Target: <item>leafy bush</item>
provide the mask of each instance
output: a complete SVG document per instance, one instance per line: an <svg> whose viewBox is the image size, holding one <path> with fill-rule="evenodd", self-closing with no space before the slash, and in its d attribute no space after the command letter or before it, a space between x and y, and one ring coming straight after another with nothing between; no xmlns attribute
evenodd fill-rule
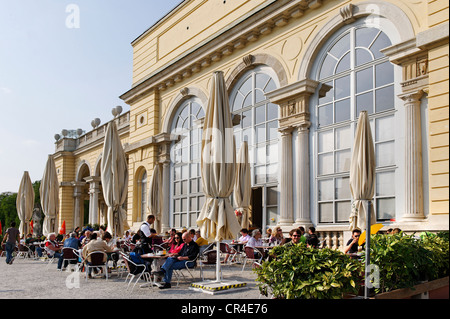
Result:
<svg viewBox="0 0 450 319"><path fill-rule="evenodd" d="M308 248L304 243L291 246L278 246L273 248L270 252L271 257L269 261L263 262L262 266L253 270L257 273L257 281L261 294L268 296L269 292L276 298L297 299L337 299L342 298L344 293L350 293L357 294L359 289L359 282L361 278L362 270L362 264L339 251L327 248L323 249Z"/></svg>
<svg viewBox="0 0 450 319"><path fill-rule="evenodd" d="M438 278L446 271L448 275L448 240L445 245L445 240L436 236L428 236L424 239L420 239L412 235L401 234L387 235L376 234L371 236L370 251L370 263L379 266L379 271L380 287L375 289L375 293L379 293L404 288L411 288L419 282L425 280L430 280ZM362 263L366 262L364 253Z"/></svg>

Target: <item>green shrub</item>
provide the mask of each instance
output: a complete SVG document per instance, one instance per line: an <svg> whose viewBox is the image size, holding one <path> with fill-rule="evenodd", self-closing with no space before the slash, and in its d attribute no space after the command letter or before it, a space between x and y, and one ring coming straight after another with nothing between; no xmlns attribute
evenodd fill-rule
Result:
<svg viewBox="0 0 450 319"><path fill-rule="evenodd" d="M272 294L274 298L299 299L341 299L344 293L348 293L357 294L359 289L359 281L361 280L362 268L362 264L339 251L326 248L322 249L307 248L303 243L291 246L278 246L273 248L270 253L273 257L268 261L263 262L262 266L253 270L257 273L257 282L260 292L264 295Z"/></svg>
<svg viewBox="0 0 450 319"><path fill-rule="evenodd" d="M427 236L423 239L418 238L413 235L405 235L401 233L400 234L388 235L377 234L371 236L370 251L370 263L379 267L379 271L380 287L375 289L375 293L379 293L404 288L411 288L421 281L435 279L440 277L446 272L448 276L448 240L445 245L445 240L436 236ZM362 256L362 262L365 263L365 253Z"/></svg>

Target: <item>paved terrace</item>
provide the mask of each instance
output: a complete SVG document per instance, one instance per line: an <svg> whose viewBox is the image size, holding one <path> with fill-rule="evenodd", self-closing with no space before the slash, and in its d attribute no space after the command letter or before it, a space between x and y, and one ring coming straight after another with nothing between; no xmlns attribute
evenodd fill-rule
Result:
<svg viewBox="0 0 450 319"><path fill-rule="evenodd" d="M16 258L12 265L7 265L4 257L0 257L0 299L37 299L41 298L72 299L123 299L180 299L187 300L210 299L259 299L259 292L255 281L256 275L252 272L250 263L246 264L245 271L241 273L242 265L223 266L224 280L236 280L247 283L247 289L231 291L214 295L190 290L189 286L193 281L187 273L186 280L180 280L179 286L176 288L176 277L173 276L172 288L163 290L156 287L150 288L140 288L139 285L145 283L142 279L135 287L133 291L126 291L127 285L125 281L126 273L120 278L113 272L107 281L102 277L90 279L86 282L85 273L77 273L66 271L57 271L56 260L47 269L47 262L39 260ZM215 267L204 268L205 279L215 279ZM195 282L201 281L199 268L194 269ZM79 274L79 281L74 277Z"/></svg>

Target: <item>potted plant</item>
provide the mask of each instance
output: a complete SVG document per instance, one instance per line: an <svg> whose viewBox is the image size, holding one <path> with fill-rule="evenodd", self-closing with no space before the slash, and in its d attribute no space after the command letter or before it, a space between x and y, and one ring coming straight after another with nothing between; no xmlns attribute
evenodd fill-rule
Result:
<svg viewBox="0 0 450 319"><path fill-rule="evenodd" d="M263 262L261 266L254 269L257 275L257 284L261 293L266 296L270 294L275 298L298 299L341 299L345 293L357 294L358 293L362 270L362 264L339 251L327 248L319 249L308 247L305 244L301 243L290 246L276 246L270 252L271 258L267 261Z"/></svg>

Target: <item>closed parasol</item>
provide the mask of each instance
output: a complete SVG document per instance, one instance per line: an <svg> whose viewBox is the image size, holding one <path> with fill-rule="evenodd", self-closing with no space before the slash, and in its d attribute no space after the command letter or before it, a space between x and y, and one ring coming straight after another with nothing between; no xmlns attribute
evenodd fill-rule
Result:
<svg viewBox="0 0 450 319"><path fill-rule="evenodd" d="M162 209L163 198L162 189L162 173L161 164L156 164L153 171L150 181L149 188L149 195L148 206L150 214L155 215L155 227L157 232L161 232L161 223L162 215L161 217Z"/></svg>
<svg viewBox="0 0 450 319"><path fill-rule="evenodd" d="M238 212L238 219L240 223L241 228L249 228L249 210L251 195L251 183L250 168L248 150L248 142L244 141L241 146L238 153L236 164L237 165L236 172L236 176L234 188L234 200L236 208L236 212Z"/></svg>
<svg viewBox="0 0 450 319"><path fill-rule="evenodd" d="M40 196L42 209L45 216L43 224L43 233L46 237L49 233L56 232L56 222L58 217L59 211L59 185L55 163L52 155L49 155L47 162L41 182L40 189Z"/></svg>
<svg viewBox="0 0 450 319"><path fill-rule="evenodd" d="M220 282L220 262L219 251L220 241L224 240L233 239L240 230L240 226L235 215L229 198L233 191L236 170L235 157L235 146L233 132L233 127L224 78L223 77L223 72L219 71L213 73L211 84L211 90L204 122L202 141L201 172L203 190L206 196L205 202L198 217L197 222L201 232L209 242L215 241L217 250L216 277L216 282Z"/></svg>
<svg viewBox="0 0 450 319"><path fill-rule="evenodd" d="M128 168L125 154L120 140L115 121L111 121L107 127L104 142L101 165L101 180L104 198L105 202L108 207L107 216L107 229L114 237L122 234L127 227L128 230L127 217L127 213L122 207L127 197L128 185Z"/></svg>
<svg viewBox="0 0 450 319"><path fill-rule="evenodd" d="M35 194L30 177L28 171L25 171L22 178L16 200L16 206L18 215L20 222L19 230L22 235L28 233L28 223L32 216L34 205Z"/></svg>
<svg viewBox="0 0 450 319"><path fill-rule="evenodd" d="M353 148L350 170L350 188L353 198L352 211L350 217L351 229L357 228L362 229L366 229L366 267L366 276L365 295L367 299L367 290L369 285L368 281L370 260L370 224L375 221L375 216L371 201L374 195L375 181L375 153L371 130L369 121L367 111L362 111L359 116Z"/></svg>

